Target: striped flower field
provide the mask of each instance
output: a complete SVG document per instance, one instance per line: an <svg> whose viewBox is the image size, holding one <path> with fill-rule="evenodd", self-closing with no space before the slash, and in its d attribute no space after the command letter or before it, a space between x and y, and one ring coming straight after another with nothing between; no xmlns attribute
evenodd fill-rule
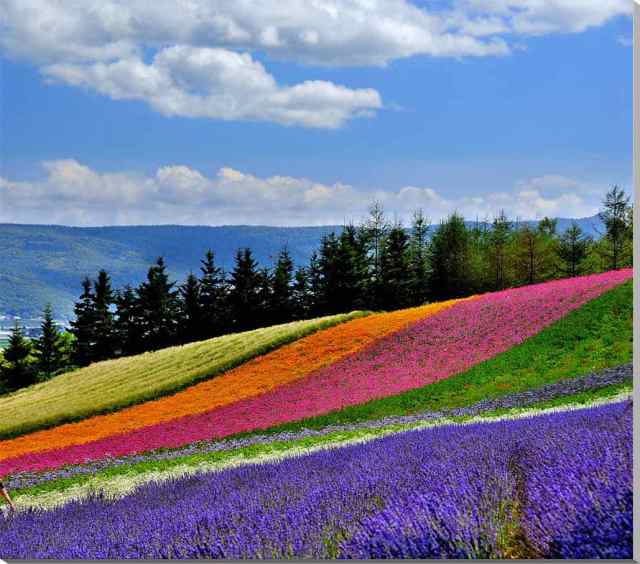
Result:
<svg viewBox="0 0 640 564"><path fill-rule="evenodd" d="M483 422L430 418L331 429L306 436L304 422L373 403L441 389L466 374L464 384L449 388L463 399L465 390L487 385L487 373L473 371L510 355L584 310L604 329L594 336L577 316L575 334L584 336L578 366L606 368L599 350L610 339L630 339L630 268L518 288L387 313L358 314L305 325L305 330L240 363L163 397L135 403L120 391L123 408L71 422L32 432L6 431L19 435L0 441L0 477L33 485L15 497L33 510L0 517L1 558L378 558L471 557L475 558L624 557L630 553L630 431L629 388L619 380L585 408L560 397L559 409L492 415L499 420ZM614 366L629 362L627 341L608 348ZM555 366L571 366L571 350L548 349ZM12 399L20 424L29 428L28 404ZM79 541L74 540L81 521L98 524ZM55 411L62 422L76 418L59 402ZM300 433L267 435L283 425L295 425ZM216 449L222 440L244 445L234 452ZM508 373L500 374L499 385L509 389ZM517 380L514 391L526 390L526 380ZM135 356L126 362L129 374L138 360ZM567 369L558 379L581 376ZM616 309L593 305L605 299ZM530 381L544 384L543 373ZM258 442L250 440L255 433L264 433ZM512 377L525 378L522 368ZM404 413L412 413L409 398ZM211 358L221 358L213 348Z"/></svg>

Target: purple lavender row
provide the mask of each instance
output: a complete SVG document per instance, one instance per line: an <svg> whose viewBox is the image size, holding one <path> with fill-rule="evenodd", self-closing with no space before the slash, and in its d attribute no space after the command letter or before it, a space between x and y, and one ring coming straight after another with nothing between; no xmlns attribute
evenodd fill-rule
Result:
<svg viewBox="0 0 640 564"><path fill-rule="evenodd" d="M73 465L42 472L27 472L10 476L4 480L10 489L17 489L31 487L52 480L80 475L90 475L109 467L134 464L142 462L165 460L197 454L203 454L238 449L260 444L267 444L278 441L291 441L305 438L322 436L336 432L366 429L376 429L398 424L408 424L454 416L473 416L499 409L507 409L526 406L532 404L607 386L632 381L632 363L616 367L546 385L530 390L481 401L471 406L438 412L424 412L407 416L392 416L381 419L350 424L328 426L322 429L303 429L299 431L250 436L245 438L198 442L176 449L153 451L142 454L103 459L79 465Z"/></svg>
<svg viewBox="0 0 640 564"><path fill-rule="evenodd" d="M270 464L253 465L181 479L171 483L146 485L132 495L113 502L97 498L73 502L55 511L22 513L0 520L0 556L10 559L232 558L424 558L530 556L596 557L627 558L631 555L631 507L624 504L631 492L631 413L625 402L588 409L509 421L459 426L454 425L398 434L365 444L321 452Z"/></svg>

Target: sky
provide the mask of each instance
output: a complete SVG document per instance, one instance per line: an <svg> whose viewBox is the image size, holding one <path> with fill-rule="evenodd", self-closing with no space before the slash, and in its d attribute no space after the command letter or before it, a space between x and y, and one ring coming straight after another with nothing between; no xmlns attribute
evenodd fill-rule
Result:
<svg viewBox="0 0 640 564"><path fill-rule="evenodd" d="M77 225L178 224L324 225L362 220L373 200L381 202L389 218L407 223L418 207L434 222L457 210L469 219L493 217L502 209L513 218L586 217L596 213L607 190L614 184L632 190L632 4L626 0L171 0L0 0L0 222Z"/></svg>

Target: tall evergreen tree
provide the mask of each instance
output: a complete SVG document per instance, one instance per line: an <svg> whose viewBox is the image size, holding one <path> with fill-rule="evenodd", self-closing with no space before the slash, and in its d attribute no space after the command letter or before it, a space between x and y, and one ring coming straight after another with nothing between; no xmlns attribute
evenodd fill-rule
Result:
<svg viewBox="0 0 640 564"><path fill-rule="evenodd" d="M462 216L454 212L447 220L441 222L434 235L430 247L430 260L431 268L430 285L433 296L437 299L443 299L463 296L469 293L471 284L470 277L470 266L469 235Z"/></svg>
<svg viewBox="0 0 640 564"><path fill-rule="evenodd" d="M114 323L112 308L114 304L114 294L112 289L110 275L104 270L100 270L97 278L94 284L94 292L93 296L95 321L94 326L95 344L93 349L92 360L103 360L111 358L115 355L115 346L116 346L113 323Z"/></svg>
<svg viewBox="0 0 640 564"><path fill-rule="evenodd" d="M409 247L410 296L411 305L421 305L427 300L429 293L428 248L428 237L429 225L428 221L425 217L423 211L419 209L414 212Z"/></svg>
<svg viewBox="0 0 640 564"><path fill-rule="evenodd" d="M170 281L163 258L159 257L154 266L149 269L146 281L137 289L141 332L144 350L154 350L167 347L175 343L177 339L176 335L179 315L179 305L177 297L177 293L174 289L175 283Z"/></svg>
<svg viewBox="0 0 640 564"><path fill-rule="evenodd" d="M116 316L114 324L114 333L116 345L116 355L126 356L142 352L142 341L141 328L139 316L139 306L136 294L134 290L130 285L127 285L117 292L115 300L116 306Z"/></svg>
<svg viewBox="0 0 640 564"><path fill-rule="evenodd" d="M381 257L385 239L389 229L389 225L384 213L383 205L378 201L374 201L369 210L369 217L363 227L363 231L365 235L365 240L368 246L368 252L370 263L369 298L368 300L375 308L380 300Z"/></svg>
<svg viewBox="0 0 640 564"><path fill-rule="evenodd" d="M313 305L310 284L309 270L301 265L295 272L292 292L293 314L293 319L306 319L310 317Z"/></svg>
<svg viewBox="0 0 640 564"><path fill-rule="evenodd" d="M256 263L249 248L245 248L237 251L234 268L231 274L229 297L229 304L233 328L237 331L242 331L250 329L256 326L256 316L261 314L258 294L260 279Z"/></svg>
<svg viewBox="0 0 640 564"><path fill-rule="evenodd" d="M87 276L82 282L83 291L78 301L74 307L75 318L72 322L72 332L76 339L76 348L74 358L76 364L80 366L86 366L94 360L94 352L96 340L95 325L97 316L95 308L95 304L92 283Z"/></svg>
<svg viewBox="0 0 640 564"><path fill-rule="evenodd" d="M617 269L628 264L628 258L625 252L625 240L629 239L629 233L632 228L632 224L629 220L631 216L630 211L630 199L620 187L614 186L606 195L603 202L604 210L598 215L604 224L606 230L604 238L606 245L605 256L608 262L608 267L612 269Z"/></svg>
<svg viewBox="0 0 640 564"><path fill-rule="evenodd" d="M274 269L270 307L271 313L271 318L274 323L284 323L292 320L295 308L292 283L294 267L293 262L286 246L280 252Z"/></svg>
<svg viewBox="0 0 640 564"><path fill-rule="evenodd" d="M582 230L574 220L571 226L560 238L558 248L558 254L563 264L561 268L562 272L568 276L575 277L582 273L582 265L587 256L589 239L585 237Z"/></svg>
<svg viewBox="0 0 640 564"><path fill-rule="evenodd" d="M220 335L229 330L229 319L230 313L227 306L227 287L223 270L215 265L214 254L210 248L201 262L200 292L199 296L201 312L201 327L200 338L205 339Z"/></svg>
<svg viewBox="0 0 640 564"><path fill-rule="evenodd" d="M508 219L503 209L498 216L494 218L491 230L488 235L488 257L491 267L493 282L492 286L496 290L501 290L505 288L507 284L507 266L508 246L511 234L512 224Z"/></svg>
<svg viewBox="0 0 640 564"><path fill-rule="evenodd" d="M197 341L204 332L200 297L201 291L199 280L193 273L190 273L185 282L180 288L180 324L179 337L182 343L187 343Z"/></svg>
<svg viewBox="0 0 640 564"><path fill-rule="evenodd" d="M39 374L45 378L49 378L65 368L67 361L65 357L64 345L62 341L60 333L54 321L52 307L50 303L44 308L41 326L41 334L34 344L34 350Z"/></svg>
<svg viewBox="0 0 640 564"><path fill-rule="evenodd" d="M380 300L379 304L382 309L389 310L403 308L410 305L411 285L411 273L409 267L409 243L407 234L400 224L390 229L384 243L381 256Z"/></svg>
<svg viewBox="0 0 640 564"><path fill-rule="evenodd" d="M11 332L7 346L3 352L4 361L0 368L0 374L8 390L15 390L28 386L36 382L36 368L31 358L32 346L30 342L24 335L21 326L16 322Z"/></svg>

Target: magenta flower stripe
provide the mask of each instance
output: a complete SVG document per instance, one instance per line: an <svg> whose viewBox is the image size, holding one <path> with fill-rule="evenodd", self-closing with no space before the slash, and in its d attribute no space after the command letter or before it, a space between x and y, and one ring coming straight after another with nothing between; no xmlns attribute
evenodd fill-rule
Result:
<svg viewBox="0 0 640 564"><path fill-rule="evenodd" d="M318 415L375 399L397 394L450 377L517 345L580 306L632 277L632 270L627 269L600 274L556 281L483 295L460 303L426 318L405 330L380 339L365 349L314 373L303 379L259 396L236 402L199 415L189 416L85 444L49 451L27 454L0 462L0 475L16 471L45 469L104 457L108 455L119 456L164 447L176 447L200 440L218 438Z"/></svg>

